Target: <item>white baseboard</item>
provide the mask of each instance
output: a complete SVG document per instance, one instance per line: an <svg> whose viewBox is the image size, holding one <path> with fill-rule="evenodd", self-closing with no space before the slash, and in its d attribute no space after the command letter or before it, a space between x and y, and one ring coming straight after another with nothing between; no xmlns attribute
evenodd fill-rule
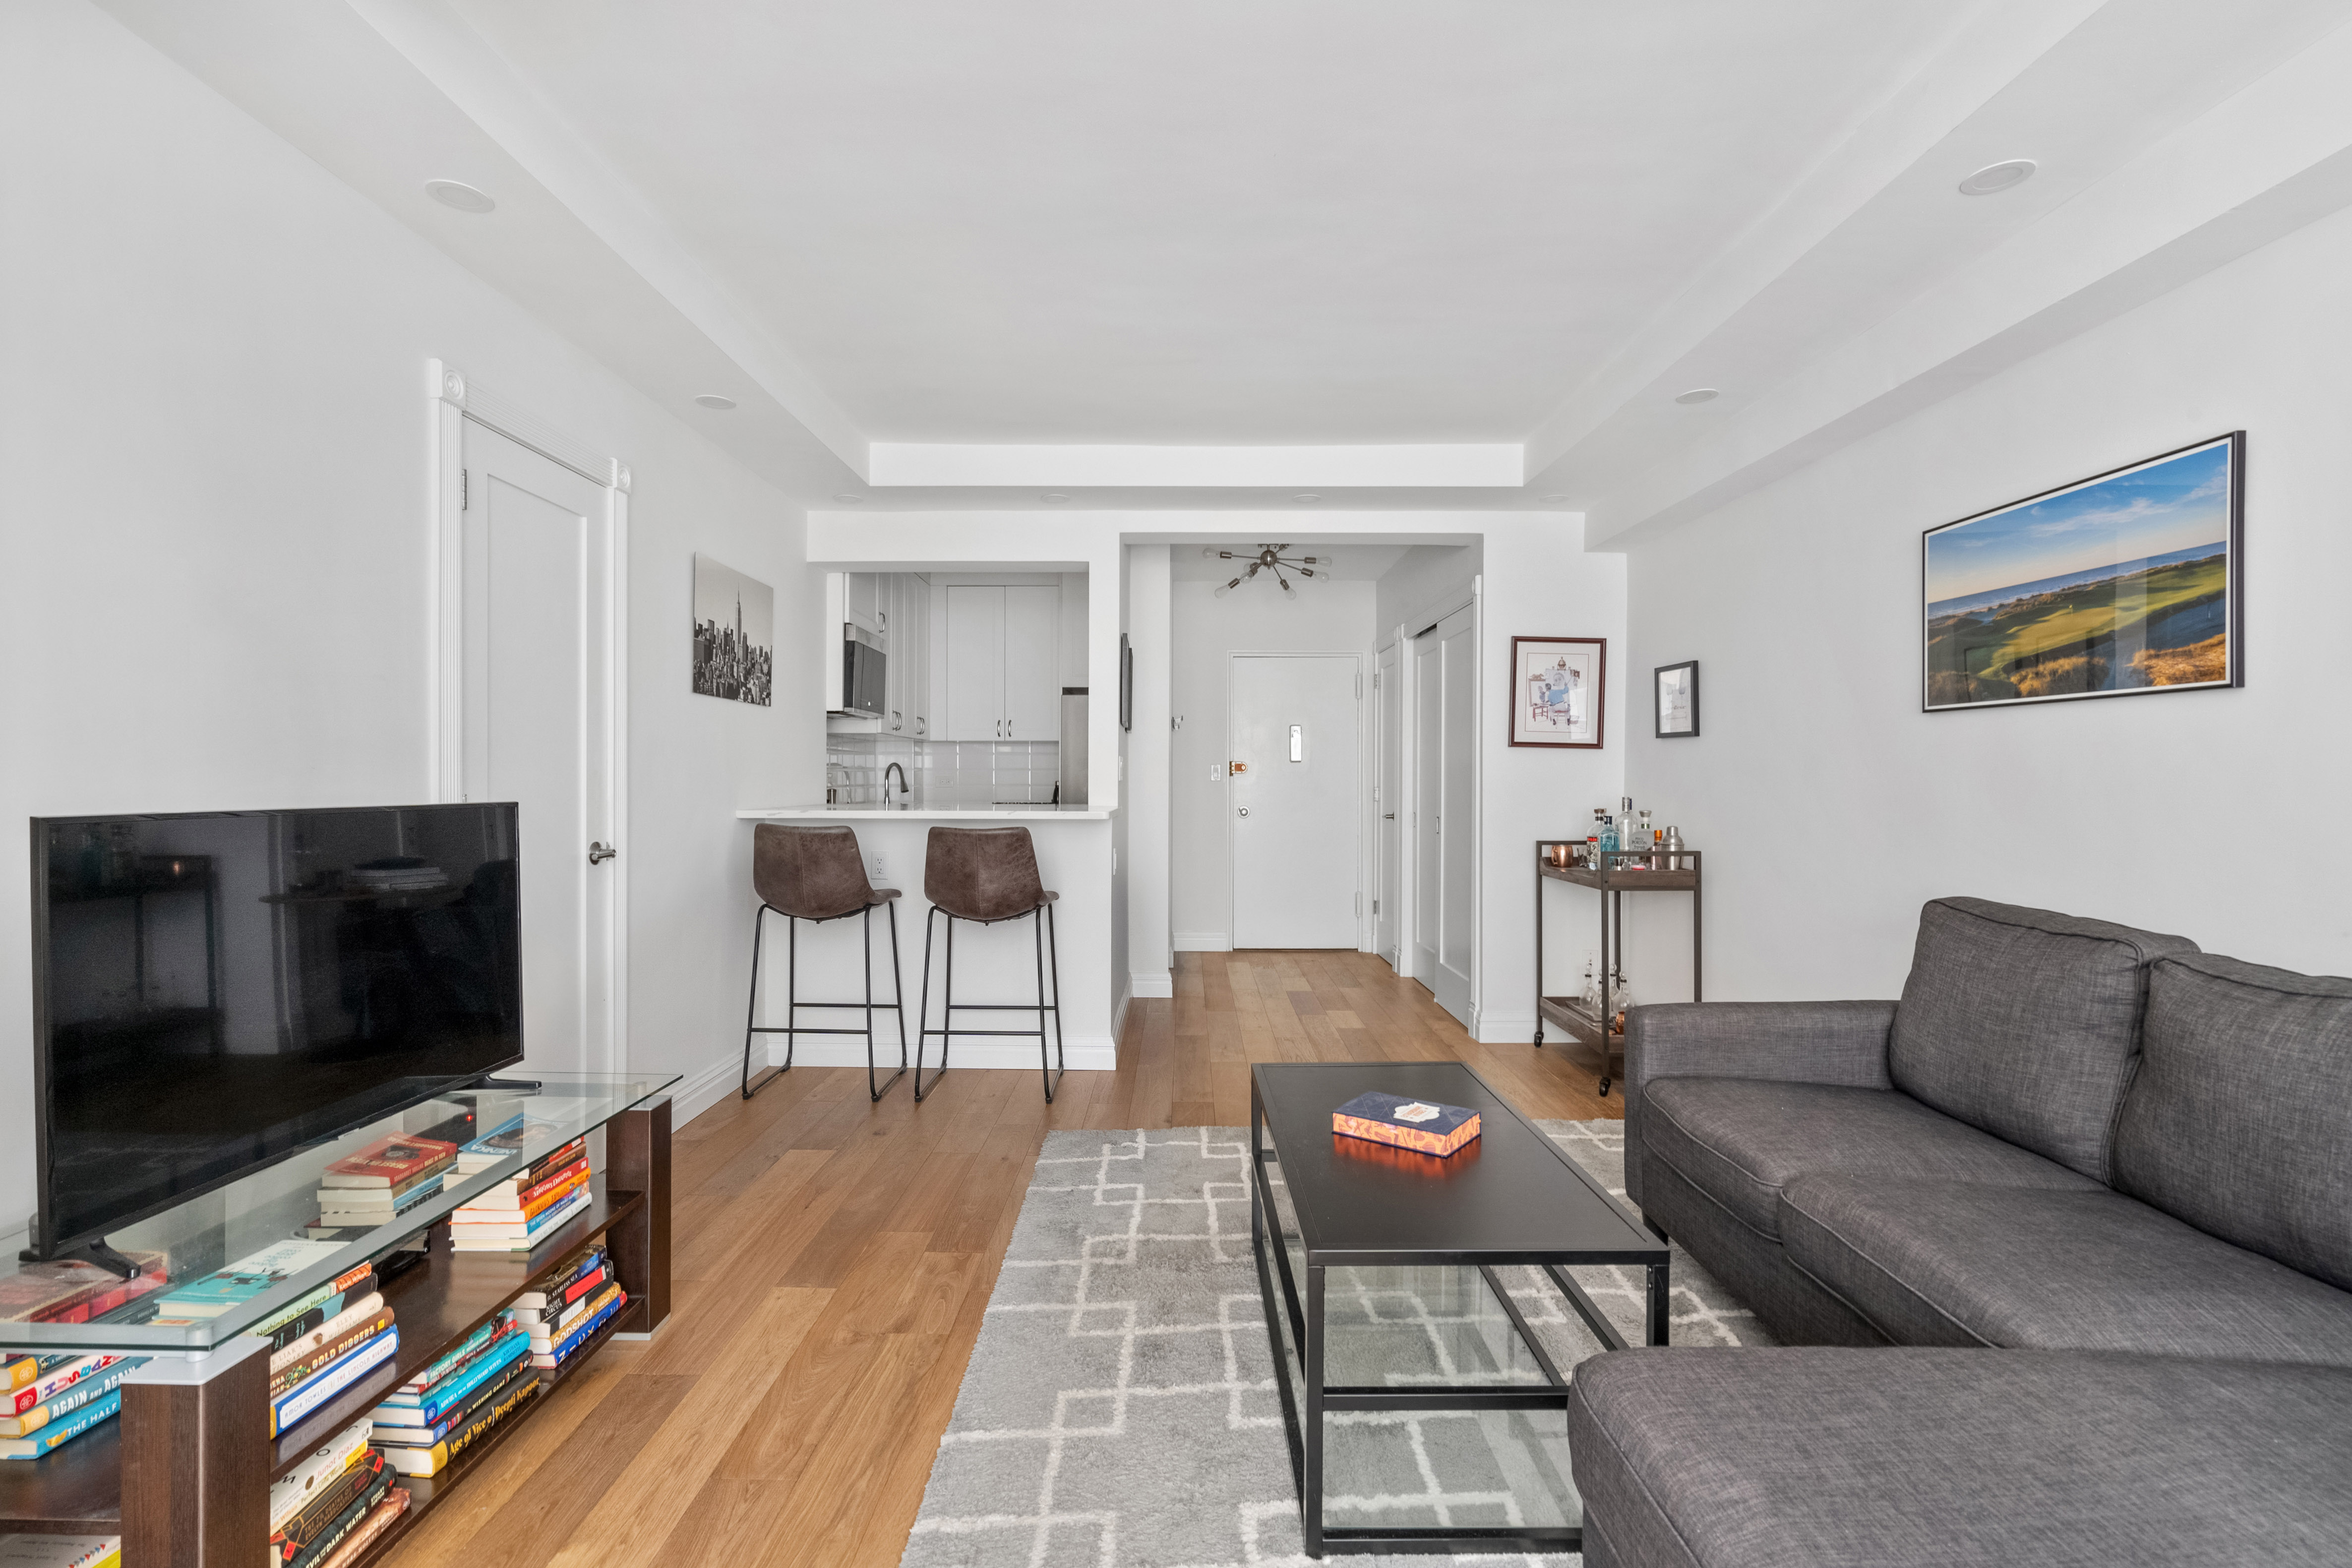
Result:
<svg viewBox="0 0 2352 1568"><path fill-rule="evenodd" d="M739 1052L686 1078L669 1091L673 1101L672 1122L674 1131L740 1089L742 1061Z"/></svg>
<svg viewBox="0 0 2352 1568"><path fill-rule="evenodd" d="M1501 1017L1481 1013L1475 1037L1481 1043L1496 1044L1509 1043L1529 1043L1533 1039L1536 1021L1532 1018Z"/></svg>
<svg viewBox="0 0 2352 1568"><path fill-rule="evenodd" d="M1172 946L1176 952L1219 952L1233 951L1229 932L1174 932L1171 936Z"/></svg>
<svg viewBox="0 0 2352 1568"><path fill-rule="evenodd" d="M1131 990L1122 989L1113 1006L1111 1037L1115 1040L1123 1037L1124 1026L1133 994Z"/></svg>
<svg viewBox="0 0 2352 1568"><path fill-rule="evenodd" d="M1136 972L1130 975L1130 996L1138 998L1172 998L1172 974L1165 970L1155 973Z"/></svg>
<svg viewBox="0 0 2352 1568"><path fill-rule="evenodd" d="M951 1064L954 1068L1037 1071L1041 1061L1035 1042L962 1039L953 1044ZM867 1061L863 1038L848 1040L803 1040L798 1044L795 1065L813 1067L864 1067ZM1116 1045L1110 1038L1072 1037L1066 1041L1066 1067L1072 1070L1117 1070ZM896 1068L896 1039L888 1041L888 1055L877 1048L876 1066ZM770 1065L782 1066L785 1048L781 1041L771 1041L768 1058ZM927 1072L939 1065L936 1036L927 1050Z"/></svg>

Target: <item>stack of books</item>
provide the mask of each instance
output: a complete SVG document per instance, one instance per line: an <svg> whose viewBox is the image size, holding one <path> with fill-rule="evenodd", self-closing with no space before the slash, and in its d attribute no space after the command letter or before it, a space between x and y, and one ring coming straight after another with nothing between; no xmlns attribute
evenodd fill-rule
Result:
<svg viewBox="0 0 2352 1568"><path fill-rule="evenodd" d="M139 1270L127 1279L95 1264L77 1259L22 1264L16 1274L0 1279L0 1321L79 1323L99 1318L132 1300L163 1289L168 1281L167 1260L163 1253L135 1252L127 1255Z"/></svg>
<svg viewBox="0 0 2352 1568"><path fill-rule="evenodd" d="M579 1137L535 1161L513 1175L457 1208L451 1215L452 1244L457 1251L527 1252L549 1239L564 1223L587 1207L591 1200L591 1167L586 1140Z"/></svg>
<svg viewBox="0 0 2352 1568"><path fill-rule="evenodd" d="M394 1312L377 1289L372 1266L362 1265L308 1294L250 1331L271 1344L270 1434L273 1437L294 1426L394 1357L399 1345Z"/></svg>
<svg viewBox="0 0 2352 1568"><path fill-rule="evenodd" d="M446 1174L457 1164L457 1146L443 1140L404 1135L383 1139L325 1167L319 1194L320 1214L313 1230L338 1233L351 1227L373 1228L388 1224L440 1192Z"/></svg>
<svg viewBox="0 0 2352 1568"><path fill-rule="evenodd" d="M557 1124L517 1111L480 1136L460 1147L456 1160L458 1175L469 1175L487 1170L520 1153L530 1140L552 1129Z"/></svg>
<svg viewBox="0 0 2352 1568"><path fill-rule="evenodd" d="M341 1253L343 1248L331 1241L291 1239L278 1243L211 1273L178 1286L158 1299L155 1324L186 1325L220 1317L255 1297L266 1293L307 1268Z"/></svg>
<svg viewBox="0 0 2352 1568"><path fill-rule="evenodd" d="M532 1365L543 1370L554 1370L576 1353L608 1321L626 1305L628 1299L616 1279L604 1242L601 1238L560 1268L544 1286L519 1297L511 1314L529 1333Z"/></svg>
<svg viewBox="0 0 2352 1568"><path fill-rule="evenodd" d="M362 1417L270 1487L270 1568L331 1568L356 1558L406 1508L410 1494L397 1486L382 1453L369 1443L370 1422Z"/></svg>
<svg viewBox="0 0 2352 1568"><path fill-rule="evenodd" d="M0 1568L121 1568L121 1537L37 1534L13 1534L0 1537Z"/></svg>
<svg viewBox="0 0 2352 1568"><path fill-rule="evenodd" d="M373 1411L372 1437L382 1447L391 1468L404 1476L436 1476L459 1454L539 1392L541 1381L530 1358L530 1335L509 1310L486 1322L398 1388Z"/></svg>
<svg viewBox="0 0 2352 1568"><path fill-rule="evenodd" d="M39 1458L108 1421L120 1412L120 1385L126 1373L146 1363L148 1357L105 1354L41 1354L27 1351L0 1352L0 1459Z"/></svg>

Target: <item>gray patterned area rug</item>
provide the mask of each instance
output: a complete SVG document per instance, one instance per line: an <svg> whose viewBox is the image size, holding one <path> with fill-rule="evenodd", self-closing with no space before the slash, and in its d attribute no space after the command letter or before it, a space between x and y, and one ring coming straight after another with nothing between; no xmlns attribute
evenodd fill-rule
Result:
<svg viewBox="0 0 2352 1568"><path fill-rule="evenodd" d="M1146 1131L1061 1131L1047 1137L936 1460L902 1568L1270 1568L1307 1563L1250 1235L1245 1129L1181 1128ZM1428 1526L1574 1524L1580 1516L1558 1413L1350 1414L1328 1417L1328 1517L1331 1523ZM1474 1269L1332 1269L1327 1287L1328 1366L1335 1383L1541 1382L1491 1290ZM1685 1346L1771 1343L1759 1323L1675 1247L1672 1261L1672 1342ZM1497 1276L1562 1369L1601 1347L1538 1270L1503 1269ZM1538 1122L1585 1169L1622 1197L1621 1122ZM1596 1268L1571 1271L1624 1335L1640 1342L1645 1296L1639 1268ZM1575 1564L1576 1556L1353 1557L1415 1568L1453 1561Z"/></svg>

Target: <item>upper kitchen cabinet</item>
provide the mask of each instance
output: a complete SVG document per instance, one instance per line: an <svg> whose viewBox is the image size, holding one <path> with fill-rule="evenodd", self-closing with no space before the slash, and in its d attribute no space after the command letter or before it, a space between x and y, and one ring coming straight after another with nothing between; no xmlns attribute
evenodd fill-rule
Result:
<svg viewBox="0 0 2352 1568"><path fill-rule="evenodd" d="M1053 586L955 585L946 586L945 702L940 734L947 740L1055 741L1059 731L1058 627L1060 590Z"/></svg>
<svg viewBox="0 0 2352 1568"><path fill-rule="evenodd" d="M929 584L917 574L881 574L876 607L886 626L888 650L886 706L881 730L912 738L929 738L929 642L931 634Z"/></svg>

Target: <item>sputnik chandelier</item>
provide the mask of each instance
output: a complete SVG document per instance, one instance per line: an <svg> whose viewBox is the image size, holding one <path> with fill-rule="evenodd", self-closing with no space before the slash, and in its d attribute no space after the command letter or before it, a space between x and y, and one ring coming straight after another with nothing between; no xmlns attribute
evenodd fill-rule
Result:
<svg viewBox="0 0 2352 1568"><path fill-rule="evenodd" d="M1207 546L1202 551L1204 558L1231 562L1247 561L1249 564L1232 579L1213 589L1214 596L1222 597L1263 572L1270 573L1286 596L1296 599L1297 592L1284 570L1294 572L1303 578L1315 578L1319 571L1328 579L1335 562L1329 554L1291 557L1284 553L1293 547L1287 543L1261 545L1254 555Z"/></svg>

